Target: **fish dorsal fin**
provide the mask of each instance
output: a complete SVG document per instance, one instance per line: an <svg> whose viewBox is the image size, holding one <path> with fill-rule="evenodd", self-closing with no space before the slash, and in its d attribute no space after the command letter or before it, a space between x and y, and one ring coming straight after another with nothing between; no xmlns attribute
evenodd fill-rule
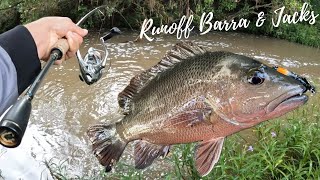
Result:
<svg viewBox="0 0 320 180"><path fill-rule="evenodd" d="M224 139L224 137L220 137L218 138L212 139L208 141L204 141L197 145L195 155L196 168L200 176L205 176L210 173L210 172L219 159L223 145Z"/></svg>
<svg viewBox="0 0 320 180"><path fill-rule="evenodd" d="M191 42L183 42L178 43L163 57L159 63L149 69L138 75L132 78L129 85L118 95L118 100L120 107L124 109L124 113L127 114L130 112L133 97L142 89L147 86L149 82L163 72L173 67L178 63L182 62L184 60L188 59L197 55L203 54L207 51L203 48L198 46Z"/></svg>
<svg viewBox="0 0 320 180"><path fill-rule="evenodd" d="M155 159L160 156L161 156L165 157L169 152L170 146L168 145L156 145L143 140L139 140L136 144L134 150L135 168L139 169L143 169L151 165L154 160Z"/></svg>

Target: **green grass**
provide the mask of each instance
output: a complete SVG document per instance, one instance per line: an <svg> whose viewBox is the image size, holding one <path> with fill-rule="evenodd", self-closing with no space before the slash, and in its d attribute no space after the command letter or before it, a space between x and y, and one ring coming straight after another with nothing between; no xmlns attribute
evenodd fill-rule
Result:
<svg viewBox="0 0 320 180"><path fill-rule="evenodd" d="M320 97L317 93L315 96L310 98L308 104L290 113L284 117L266 122L259 125L244 132L238 133L227 138L220 159L210 174L202 179L206 180L213 179L320 179L320 118L319 103ZM156 178L165 179L200 179L194 166L193 156L194 154L194 144L175 145L167 158L161 160L172 164L172 170L164 169L162 176ZM74 179L103 179L107 178L128 180L135 179L144 179L148 173L148 170L144 171L135 170L133 166L124 163L120 161L117 165L114 173L104 173L102 170L93 177L71 177ZM69 179L66 169L67 165L62 162L58 164L48 163L48 165L57 179ZM248 150L251 145L253 151Z"/></svg>

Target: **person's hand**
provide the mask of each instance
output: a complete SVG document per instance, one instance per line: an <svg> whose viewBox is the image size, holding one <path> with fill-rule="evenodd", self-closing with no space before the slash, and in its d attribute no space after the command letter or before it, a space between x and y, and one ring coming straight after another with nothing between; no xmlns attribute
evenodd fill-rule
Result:
<svg viewBox="0 0 320 180"><path fill-rule="evenodd" d="M74 56L76 52L79 48L81 43L83 42L83 37L89 32L85 29L82 29L72 22L72 20L66 17L45 17L38 20L25 25L25 26L29 31L33 37L36 44L38 53L39 59L46 61L49 57L51 50L57 41L62 38L66 38L69 45L69 49L63 59L68 59ZM55 63L59 64L63 61L60 60Z"/></svg>

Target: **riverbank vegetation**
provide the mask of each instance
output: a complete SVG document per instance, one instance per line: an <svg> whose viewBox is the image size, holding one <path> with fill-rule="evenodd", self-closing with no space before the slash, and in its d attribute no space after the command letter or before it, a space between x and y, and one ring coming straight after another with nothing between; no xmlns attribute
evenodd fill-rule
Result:
<svg viewBox="0 0 320 180"><path fill-rule="evenodd" d="M296 24L282 24L276 28L272 26L271 20L275 15L274 10L286 6L285 13L292 14L300 11L304 2L308 2L311 5L310 10L314 10L316 14L320 13L320 1L316 0L222 0L146 0L147 1L133 0L126 1L120 0L48 0L44 1L40 0L2 0L0 3L0 32L7 30L20 23L26 23L44 16L65 16L69 17L75 21L79 20L82 16L90 10L100 5L107 4L108 6L103 10L107 17L102 19L105 22L101 23L101 16L88 20L87 26L100 28L101 24L105 27L117 26L124 27L136 30L140 30L143 20L147 18L153 18L155 25L177 23L183 15L194 15L195 19L194 23L199 24L200 18L203 12L213 12L214 16L214 20L228 20L244 18L256 22L258 12L265 12L267 21L263 27L257 28L253 22L248 29L241 29L240 31L284 39L303 44L316 47L320 47L320 22L319 17L314 25L310 25L307 21Z"/></svg>

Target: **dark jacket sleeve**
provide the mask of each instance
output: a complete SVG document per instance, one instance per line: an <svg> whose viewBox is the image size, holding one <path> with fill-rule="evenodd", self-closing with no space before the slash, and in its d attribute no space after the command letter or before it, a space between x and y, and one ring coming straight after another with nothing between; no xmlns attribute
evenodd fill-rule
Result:
<svg viewBox="0 0 320 180"><path fill-rule="evenodd" d="M2 47L0 47L0 116L17 98L18 96L17 79L16 70L14 65L10 57Z"/></svg>
<svg viewBox="0 0 320 180"><path fill-rule="evenodd" d="M0 100L0 115L7 108L16 100L17 96L21 94L33 81L40 71L41 67L40 61L37 52L37 48L32 36L28 30L23 26L17 26L17 27L0 35Z"/></svg>

